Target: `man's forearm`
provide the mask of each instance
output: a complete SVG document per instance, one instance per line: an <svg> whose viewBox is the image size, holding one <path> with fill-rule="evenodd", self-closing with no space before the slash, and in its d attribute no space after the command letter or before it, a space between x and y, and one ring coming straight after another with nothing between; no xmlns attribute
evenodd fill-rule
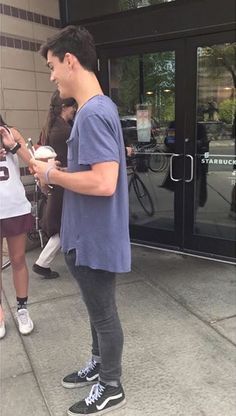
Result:
<svg viewBox="0 0 236 416"><path fill-rule="evenodd" d="M86 171L75 172L73 173L69 172L61 171L55 168L50 170L48 176L48 180L50 184L58 185L64 188L74 192L88 195L99 196L110 196L115 192L115 188L112 181L107 180L101 175L99 175L92 170Z"/></svg>

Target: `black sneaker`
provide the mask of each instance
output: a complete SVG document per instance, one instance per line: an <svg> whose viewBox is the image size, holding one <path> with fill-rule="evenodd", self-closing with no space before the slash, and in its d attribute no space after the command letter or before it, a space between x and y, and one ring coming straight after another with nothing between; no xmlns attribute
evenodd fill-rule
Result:
<svg viewBox="0 0 236 416"><path fill-rule="evenodd" d="M38 265L35 263L32 268L33 271L38 274L42 276L46 279L52 279L57 278L59 277L59 273L55 271L53 271L49 268L42 267Z"/></svg>
<svg viewBox="0 0 236 416"><path fill-rule="evenodd" d="M62 382L62 386L66 388L74 388L91 384L98 380L100 365L101 364L97 363L94 359L91 359L88 363L86 367L82 369L77 372L72 373L63 378Z"/></svg>
<svg viewBox="0 0 236 416"><path fill-rule="evenodd" d="M119 408L125 405L126 401L124 391L121 385L117 387L110 386L100 382L93 386L88 397L81 401L71 406L67 412L68 416L81 415L102 415L108 412Z"/></svg>

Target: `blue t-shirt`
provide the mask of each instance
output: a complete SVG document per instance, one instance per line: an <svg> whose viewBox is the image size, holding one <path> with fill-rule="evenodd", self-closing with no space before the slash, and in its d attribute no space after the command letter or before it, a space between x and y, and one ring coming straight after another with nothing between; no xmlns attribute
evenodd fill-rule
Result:
<svg viewBox="0 0 236 416"><path fill-rule="evenodd" d="M61 233L61 241L62 249L65 253L72 249L76 249L76 264L118 273L130 271L130 249L129 228L128 195L125 152L121 126L116 106L108 96L98 95L91 98L79 111L76 116L69 140L67 141L68 147L68 172L75 172L91 170L91 165L108 161L115 161L119 163L119 172L116 192L111 196L96 196L84 195L67 190L64 191Z"/></svg>

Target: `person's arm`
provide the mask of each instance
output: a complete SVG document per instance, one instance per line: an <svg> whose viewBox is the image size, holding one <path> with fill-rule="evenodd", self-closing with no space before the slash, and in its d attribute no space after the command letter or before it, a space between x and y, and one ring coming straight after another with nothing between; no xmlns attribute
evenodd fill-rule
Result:
<svg viewBox="0 0 236 416"><path fill-rule="evenodd" d="M119 165L117 162L113 161L98 163L91 166L91 170L87 171L74 172L72 173L59 170L52 164L32 160L31 165L37 177L42 185L46 183L57 185L74 192L87 195L100 196L111 196L115 193L118 177Z"/></svg>
<svg viewBox="0 0 236 416"><path fill-rule="evenodd" d="M30 161L30 160L32 157L26 145L25 139L22 136L19 132L19 131L14 128L11 128L12 133L14 137L16 143L19 143L21 146L19 150L18 149L17 154L29 167Z"/></svg>
<svg viewBox="0 0 236 416"><path fill-rule="evenodd" d="M3 140L3 144L8 148L11 153L16 154L28 165L30 164L30 160L32 157L28 149L27 148L26 143L24 139L19 132L19 131L14 128L6 128L3 126L4 127L0 127L0 133L2 136Z"/></svg>
<svg viewBox="0 0 236 416"><path fill-rule="evenodd" d="M134 147L131 145L132 146L127 146L125 147L125 151L126 157L130 157L134 155L135 151Z"/></svg>

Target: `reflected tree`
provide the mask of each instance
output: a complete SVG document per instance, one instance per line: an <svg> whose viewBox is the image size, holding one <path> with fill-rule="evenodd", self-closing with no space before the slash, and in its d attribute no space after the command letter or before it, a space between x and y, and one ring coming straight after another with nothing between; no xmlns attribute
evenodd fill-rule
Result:
<svg viewBox="0 0 236 416"><path fill-rule="evenodd" d="M160 122L165 121L170 121L175 119L175 56L174 52L169 51L152 54L148 54L144 55L144 82L146 94L154 93L149 95L153 108L153 114Z"/></svg>
<svg viewBox="0 0 236 416"><path fill-rule="evenodd" d="M216 108L218 112L218 106L219 108L219 118L227 123L233 122L235 115L235 99L236 77L236 65L235 61L236 51L236 43L229 44L215 45L211 47L199 48L200 52L199 54L200 60L200 71L201 76L208 80L208 84L215 90L215 96L220 88L226 91L229 90L228 98L224 96L220 99L218 95L217 97L218 104ZM209 112L209 102L208 105L208 109L204 108L204 102L200 104L203 108L203 112ZM210 119L210 113L209 115L209 121Z"/></svg>
<svg viewBox="0 0 236 416"><path fill-rule="evenodd" d="M236 88L236 63L235 59L236 55L236 43L232 44L218 45L202 49L202 55L205 60L205 64L208 68L209 76L213 77L214 79L218 79L223 76L222 71L223 66L223 70L228 72L232 78L234 88Z"/></svg>
<svg viewBox="0 0 236 416"><path fill-rule="evenodd" d="M111 91L112 97L118 106L120 115L134 114L136 110L136 105L139 101L139 74L138 57L136 56L126 57L113 60L111 64Z"/></svg>
<svg viewBox="0 0 236 416"><path fill-rule="evenodd" d="M121 115L134 114L136 111L136 104L148 101L152 106L152 115L160 122L174 120L175 116L175 57L174 52L161 52L159 53L138 55L120 58L111 61L111 78L110 82L111 88L111 96L118 106Z"/></svg>
<svg viewBox="0 0 236 416"><path fill-rule="evenodd" d="M133 9L155 5L166 2L175 1L173 0L119 0L119 2L120 10L124 10Z"/></svg>

